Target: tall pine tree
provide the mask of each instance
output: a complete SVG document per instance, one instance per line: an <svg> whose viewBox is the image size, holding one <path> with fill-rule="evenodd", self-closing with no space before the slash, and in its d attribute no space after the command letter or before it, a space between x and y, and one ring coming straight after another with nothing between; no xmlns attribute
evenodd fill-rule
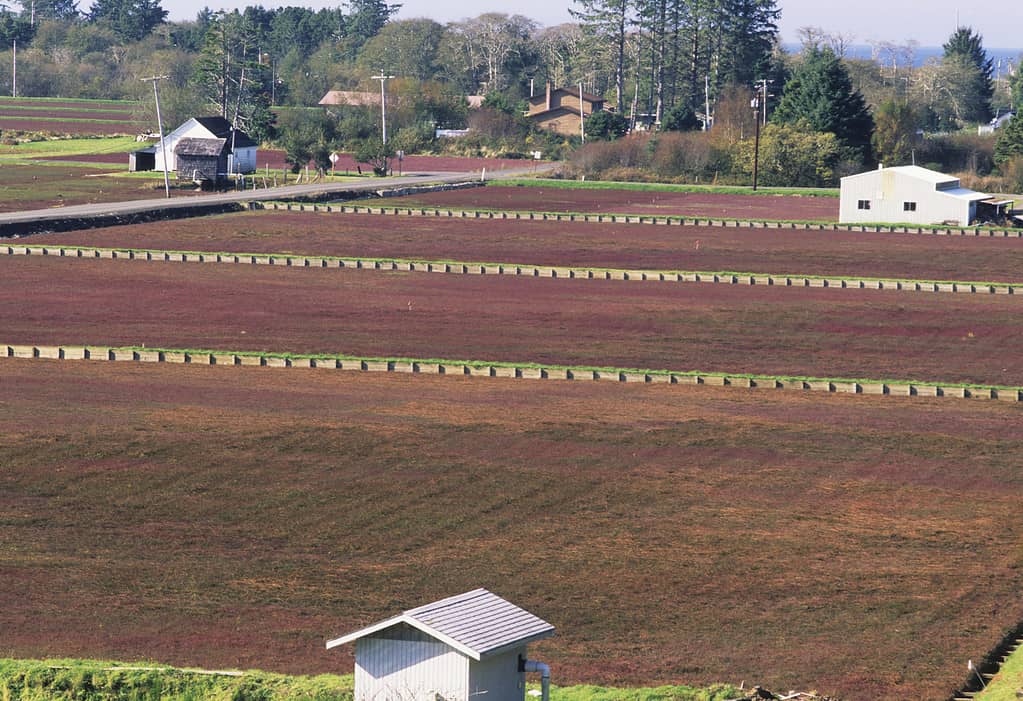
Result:
<svg viewBox="0 0 1023 701"><path fill-rule="evenodd" d="M853 88L848 72L830 48L811 47L804 51L802 63L796 68L787 84L772 119L779 123L796 123L803 122L816 131L834 133L842 146L863 162L870 161L870 141L873 128L873 120L862 95Z"/></svg>
<svg viewBox="0 0 1023 701"><path fill-rule="evenodd" d="M623 112L623 100L626 54L625 49L629 31L633 23L633 7L630 0L574 0L580 9L570 9L570 14L579 20L585 34L589 40L600 43L607 42L613 46L614 79L616 96L616 106L619 112Z"/></svg>
<svg viewBox="0 0 1023 701"><path fill-rule="evenodd" d="M966 121L987 122L992 116L991 102L994 92L992 76L993 72L993 65L982 44L982 37L974 32L968 27L959 27L943 46L944 51L943 62L954 64L972 69L965 85L949 86L950 89L956 89L965 93L963 103L968 107L963 110L962 119Z"/></svg>
<svg viewBox="0 0 1023 701"><path fill-rule="evenodd" d="M159 0L95 0L89 13L89 21L107 25L124 40L137 41L149 35L157 25L165 21L168 13L162 7Z"/></svg>

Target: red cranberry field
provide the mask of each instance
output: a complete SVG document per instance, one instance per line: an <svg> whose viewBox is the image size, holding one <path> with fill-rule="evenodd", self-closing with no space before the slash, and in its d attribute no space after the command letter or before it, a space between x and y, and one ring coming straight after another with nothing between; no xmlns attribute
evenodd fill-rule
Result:
<svg viewBox="0 0 1023 701"><path fill-rule="evenodd" d="M459 219L356 214L267 211L224 215L196 220L172 221L80 231L32 237L39 245L69 245L219 252L279 253L609 268L745 272L775 274L1001 282L1023 281L1023 239L859 232L571 222Z"/></svg>
<svg viewBox="0 0 1023 701"><path fill-rule="evenodd" d="M556 624L558 635L534 648L562 684L642 685L744 680L782 689L814 688L847 699L944 699L963 679L964 659L978 659L1023 612L1018 593L1023 583L1019 407L998 402L913 398L810 395L750 390L366 374L317 370L149 365L8 359L2 361L0 456L0 578L0 656L83 656L310 673L351 670L350 649L325 651L325 640L446 594L484 585Z"/></svg>
<svg viewBox="0 0 1023 701"><path fill-rule="evenodd" d="M979 660L1022 618L1022 404L968 399L827 394L728 388L363 373L340 371L3 358L0 368L0 657L79 656L309 673L351 671L350 650L325 651L323 641L421 603L483 585L557 625L558 635L536 647L558 682L638 686L743 681L776 689L814 689L847 701L945 700L965 679L966 660ZM125 345L676 369L741 373L1023 385L1023 321L1017 296L536 278L0 255L0 343ZM17 243L488 261L533 264L1018 282L1020 240L911 235L256 212L32 237ZM513 209L683 212L686 199L633 202L634 193L544 192L537 205L495 204ZM758 196L746 204L727 197L693 205L703 217L758 206L768 219L822 218L798 207L812 199ZM489 188L450 194L467 198L501 195Z"/></svg>

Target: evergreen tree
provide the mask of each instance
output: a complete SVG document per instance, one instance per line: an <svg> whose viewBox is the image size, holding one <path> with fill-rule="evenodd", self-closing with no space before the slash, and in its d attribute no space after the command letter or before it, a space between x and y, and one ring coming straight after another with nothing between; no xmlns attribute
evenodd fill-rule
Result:
<svg viewBox="0 0 1023 701"><path fill-rule="evenodd" d="M378 34L391 16L401 8L400 4L388 4L382 0L350 0L350 14L346 17L345 28L347 43L355 49L362 46L366 41Z"/></svg>
<svg viewBox="0 0 1023 701"><path fill-rule="evenodd" d="M766 76L770 68L773 49L777 40L777 22L781 12L775 0L719 0L720 32L717 85L733 84L748 85Z"/></svg>
<svg viewBox="0 0 1023 701"><path fill-rule="evenodd" d="M0 14L0 49L10 49L14 42L20 42L21 47L25 45L33 38L34 30L28 19L17 16L7 11L2 11Z"/></svg>
<svg viewBox="0 0 1023 701"><path fill-rule="evenodd" d="M124 40L137 41L149 35L155 27L165 21L168 13L160 6L160 0L95 0L89 14L89 21L107 25Z"/></svg>
<svg viewBox="0 0 1023 701"><path fill-rule="evenodd" d="M1017 114L1023 112L1023 61L1020 61L1017 65L1009 80L1011 95L1010 100L1011 110Z"/></svg>
<svg viewBox="0 0 1023 701"><path fill-rule="evenodd" d="M194 82L207 102L221 116L242 128L253 126L253 119L264 113L258 109L263 103L261 96L265 97L263 75L267 67L259 61L258 33L249 18L237 12L227 13L223 11L216 13L207 30L203 48L195 64Z"/></svg>
<svg viewBox="0 0 1023 701"><path fill-rule="evenodd" d="M607 42L613 47L612 54L616 100L616 108L620 113L624 111L623 99L626 55L625 54L626 40L633 21L632 13L633 6L630 0L573 0L581 9L570 9L570 14L579 21L585 36L590 42L601 43Z"/></svg>
<svg viewBox="0 0 1023 701"><path fill-rule="evenodd" d="M772 118L776 123L789 124L805 121L814 131L834 133L840 144L863 162L870 160L870 140L873 129L873 119L861 94L853 88L847 70L830 48L811 47L804 52L802 62L795 70L785 89Z"/></svg>
<svg viewBox="0 0 1023 701"><path fill-rule="evenodd" d="M993 65L982 45L982 37L967 27L959 27L943 46L944 51L943 62L951 62L975 68L967 85L959 87L973 99L963 101L970 106L963 112L963 119L967 121L985 122L991 119L992 115L991 103L994 92L992 77Z"/></svg>
<svg viewBox="0 0 1023 701"><path fill-rule="evenodd" d="M1023 158L1023 117L1020 112L1016 114L1000 131L994 149L994 160L997 164L1001 165L1014 158Z"/></svg>
<svg viewBox="0 0 1023 701"><path fill-rule="evenodd" d="M79 18L79 12L76 0L16 0L22 8L21 14L31 25L43 19L50 19L62 21L71 21Z"/></svg>

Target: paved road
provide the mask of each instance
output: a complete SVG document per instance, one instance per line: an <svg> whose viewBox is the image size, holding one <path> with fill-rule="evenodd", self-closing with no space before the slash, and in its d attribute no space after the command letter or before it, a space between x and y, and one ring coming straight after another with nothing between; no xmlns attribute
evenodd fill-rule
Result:
<svg viewBox="0 0 1023 701"><path fill-rule="evenodd" d="M463 182L481 178L481 173L408 173L399 177L377 178L356 182L303 184L244 191L233 191L196 196L145 199L121 202L74 205L64 207L5 213L0 214L0 225L110 217L179 209L202 209L255 200L276 200L356 192L363 192L436 183ZM503 171L500 176L509 178L511 174L525 174L529 171Z"/></svg>
<svg viewBox="0 0 1023 701"><path fill-rule="evenodd" d="M126 202L102 203L0 214L0 231L4 226L75 220L99 219L154 213L171 210L197 210L222 208L232 204L260 200L290 200L350 192L363 192L436 183L463 182L482 179L481 172L466 173L406 173L400 177L377 178L355 182L314 183L306 185L289 185L252 190L221 192L199 195L190 195L185 198L164 198ZM487 179L492 179L529 176L537 172L534 167L488 172ZM551 169L552 165L544 164L544 170Z"/></svg>

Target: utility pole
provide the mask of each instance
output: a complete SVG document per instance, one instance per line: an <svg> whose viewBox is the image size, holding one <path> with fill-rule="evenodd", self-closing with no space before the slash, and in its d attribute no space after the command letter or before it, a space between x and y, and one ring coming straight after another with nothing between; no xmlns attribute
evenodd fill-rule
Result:
<svg viewBox="0 0 1023 701"><path fill-rule="evenodd" d="M165 75L155 76L156 75L146 78L141 78L142 82L147 82L151 81L153 83L160 141L162 153L165 189L166 197L170 198L168 165L166 147L159 100L158 82L169 77Z"/></svg>
<svg viewBox="0 0 1023 701"><path fill-rule="evenodd" d="M709 103L709 75L705 75L705 106L704 131L711 129L711 119Z"/></svg>
<svg viewBox="0 0 1023 701"><path fill-rule="evenodd" d="M387 142L386 111L386 81L395 78L395 76L387 75L381 70L380 75L375 76L371 76L371 79L380 80L381 84L381 108L382 130L382 141L385 146Z"/></svg>
<svg viewBox="0 0 1023 701"><path fill-rule="evenodd" d="M14 38L13 43L12 54L13 58L12 81L12 97L17 98L17 42Z"/></svg>
<svg viewBox="0 0 1023 701"><path fill-rule="evenodd" d="M759 90L761 94L761 102L762 110L761 123L766 127L767 109L768 98L769 96L767 90L768 84L774 82L763 78L762 80L758 81L756 86Z"/></svg>
<svg viewBox="0 0 1023 701"><path fill-rule="evenodd" d="M585 130L584 119L583 96L582 83L580 82L578 86L579 91L578 95L579 99L580 133L582 142L585 144Z"/></svg>
<svg viewBox="0 0 1023 701"><path fill-rule="evenodd" d="M755 147L754 158L753 181L753 192L757 190L760 135L760 117L759 113L760 101L758 96L754 96L750 104L754 111L755 131Z"/></svg>

